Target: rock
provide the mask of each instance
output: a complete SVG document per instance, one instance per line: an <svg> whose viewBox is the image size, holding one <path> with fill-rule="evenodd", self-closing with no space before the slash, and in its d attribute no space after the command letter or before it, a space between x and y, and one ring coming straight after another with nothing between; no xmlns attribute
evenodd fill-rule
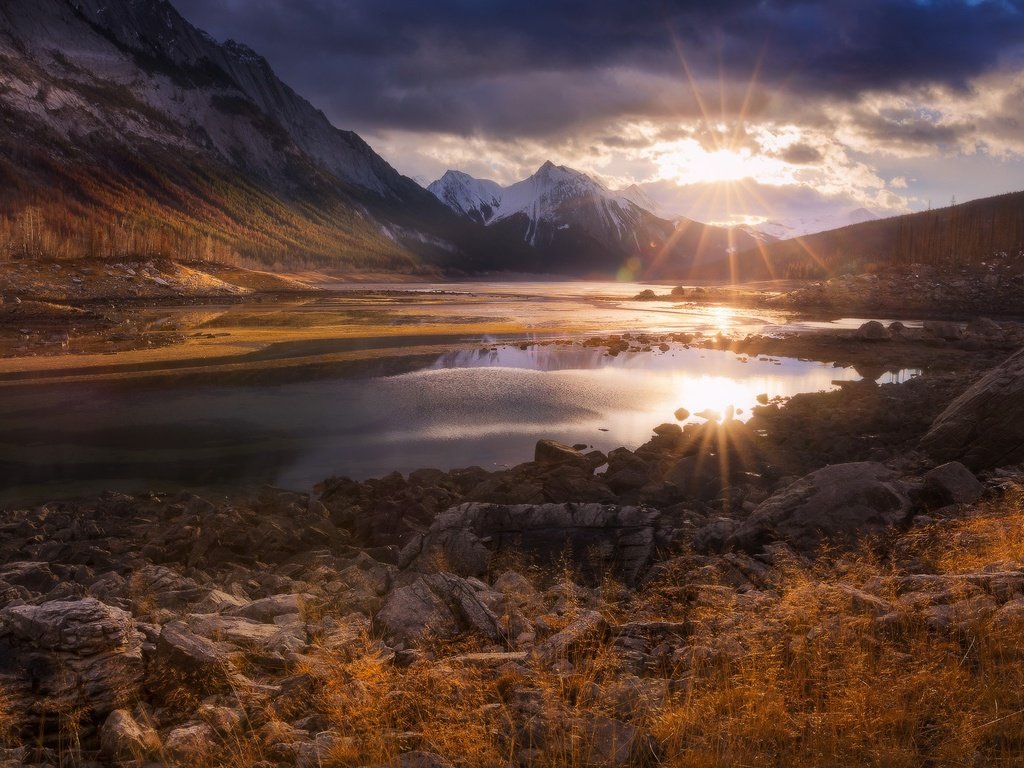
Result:
<svg viewBox="0 0 1024 768"><path fill-rule="evenodd" d="M49 564L44 562L18 561L5 564L0 569L0 580L12 586L23 587L33 594L46 594L60 584L60 579L53 572Z"/></svg>
<svg viewBox="0 0 1024 768"><path fill-rule="evenodd" d="M161 748L161 743L157 732L151 727L139 724L127 709L117 709L110 713L100 730L100 750L102 755L114 761L141 763L145 758L155 756Z"/></svg>
<svg viewBox="0 0 1024 768"><path fill-rule="evenodd" d="M47 711L86 709L101 717L136 698L143 673L142 651L143 635L137 630L130 614L92 598L62 600L36 605L9 606L0 612L0 688L5 688L20 712L44 717Z"/></svg>
<svg viewBox="0 0 1024 768"><path fill-rule="evenodd" d="M710 422L716 422L721 420L721 415L718 411L708 408L706 408L693 415L697 416Z"/></svg>
<svg viewBox="0 0 1024 768"><path fill-rule="evenodd" d="M161 677L160 683L173 687L182 684L191 686L199 694L211 693L226 689L229 685L229 667L232 648L195 634L185 623L178 621L164 625L157 640L155 657L157 671L172 677L166 680Z"/></svg>
<svg viewBox="0 0 1024 768"><path fill-rule="evenodd" d="M203 723L172 729L165 739L164 750L172 763L183 767L200 765L206 761L213 751L215 733L209 725Z"/></svg>
<svg viewBox="0 0 1024 768"><path fill-rule="evenodd" d="M664 423L657 426L652 431L657 435L663 437L674 437L681 436L683 432L682 428L677 424L671 423Z"/></svg>
<svg viewBox="0 0 1024 768"><path fill-rule="evenodd" d="M911 507L904 485L897 480L897 474L883 465L871 461L827 466L801 479L761 503L732 535L729 543L753 553L766 544L776 540L784 541L801 553L810 554L827 539L850 540L862 535L886 530L904 519Z"/></svg>
<svg viewBox="0 0 1024 768"><path fill-rule="evenodd" d="M395 589L374 618L374 625L389 641L408 647L428 637L443 639L456 637L467 631L474 631L491 640L501 640L502 632L498 617L482 602L473 586L465 579L448 573L437 573L418 578L413 584Z"/></svg>
<svg viewBox="0 0 1024 768"><path fill-rule="evenodd" d="M949 341L959 340L964 335L960 324L955 322L927 320L923 322L923 328L926 333L937 338Z"/></svg>
<svg viewBox="0 0 1024 768"><path fill-rule="evenodd" d="M958 459L972 470L977 471L1024 462L1024 351L1020 351L992 370L954 400L935 420L920 444L921 449L934 460L943 463Z"/></svg>
<svg viewBox="0 0 1024 768"><path fill-rule="evenodd" d="M479 571L484 559L481 546L492 556L502 553L528 552L538 560L556 564L569 548L575 564L592 576L610 568L617 570L628 583L634 582L652 561L655 551L655 531L661 513L647 508L594 503L574 504L505 505L472 502L456 506L438 516L409 553L404 553L404 561L417 570L427 571L430 563L457 555L458 564L475 568Z"/></svg>
<svg viewBox="0 0 1024 768"><path fill-rule="evenodd" d="M487 573L491 558L491 552L473 531L456 528L433 530L414 536L402 551L399 558L399 566L425 572L449 571L461 576L482 576Z"/></svg>
<svg viewBox="0 0 1024 768"><path fill-rule="evenodd" d="M551 663L558 659L563 659L579 652L591 649L605 638L609 629L608 623L601 614L595 611L584 611L581 615L562 630L539 644L533 651L533 656L544 663Z"/></svg>
<svg viewBox="0 0 1024 768"><path fill-rule="evenodd" d="M566 462L583 463L584 455L572 447L552 440L542 439L536 443L534 461L541 464L550 464Z"/></svg>
<svg viewBox="0 0 1024 768"><path fill-rule="evenodd" d="M858 328L854 335L857 340L870 342L887 341L891 339L890 331L881 323L875 320L871 320L864 323Z"/></svg>
<svg viewBox="0 0 1024 768"><path fill-rule="evenodd" d="M226 611L229 615L249 619L257 622L272 623L276 617L291 614L298 614L314 597L309 594L281 594L257 600Z"/></svg>
<svg viewBox="0 0 1024 768"><path fill-rule="evenodd" d="M32 643L35 647L72 653L83 657L126 646L141 636L135 631L133 618L127 612L107 605L93 598L84 598L76 601L55 601L36 606L28 605L9 607L0 612L0 619L18 638Z"/></svg>
<svg viewBox="0 0 1024 768"><path fill-rule="evenodd" d="M291 646L292 650L301 650L305 645L304 630L296 626L289 628L263 623L240 617L214 614L190 614L184 619L190 630L200 637L215 641L223 641L245 649L268 651L278 651ZM296 642L288 643L289 638Z"/></svg>
<svg viewBox="0 0 1024 768"><path fill-rule="evenodd" d="M962 463L954 461L939 466L924 474L924 493L929 507L935 508L952 504L968 504L974 502L983 495L985 488L970 471Z"/></svg>
<svg viewBox="0 0 1024 768"><path fill-rule="evenodd" d="M681 407L677 409L674 413L675 418L680 421L684 421L690 417L690 412L686 409Z"/></svg>

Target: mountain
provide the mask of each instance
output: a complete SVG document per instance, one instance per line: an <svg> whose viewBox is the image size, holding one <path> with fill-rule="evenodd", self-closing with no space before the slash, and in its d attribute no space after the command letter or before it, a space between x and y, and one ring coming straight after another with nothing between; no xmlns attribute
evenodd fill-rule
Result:
<svg viewBox="0 0 1024 768"><path fill-rule="evenodd" d="M869 221L878 220L878 216L866 208L861 207L838 214L814 217L803 217L781 221L768 221L751 227L752 234L757 233L765 234L777 240L781 240L813 234Z"/></svg>
<svg viewBox="0 0 1024 768"><path fill-rule="evenodd" d="M170 250L184 256L238 255L271 263L416 270L426 264L463 268L483 268L495 261L529 258L527 249L504 246L486 230L456 216L419 185L398 173L353 132L341 130L278 78L264 58L236 41L217 42L190 24L166 0L2 0L0 10L0 251L78 253Z"/></svg>
<svg viewBox="0 0 1024 768"><path fill-rule="evenodd" d="M491 180L476 179L460 171L450 170L427 188L450 209L503 235L503 239L528 243L540 252L544 271L597 275L620 274L643 279L722 277L730 274L730 255L758 242L747 232L705 225L686 219L673 223L656 215L647 206L652 204L636 186L619 192L609 190L595 180L576 170L546 162L531 177L504 187Z"/></svg>
<svg viewBox="0 0 1024 768"><path fill-rule="evenodd" d="M1024 191L976 200L949 207L884 219L870 220L823 232L762 245L738 255L736 261L740 278L745 279L824 277L918 264L936 265L944 268L982 271L1003 268L1018 272L1024 270Z"/></svg>

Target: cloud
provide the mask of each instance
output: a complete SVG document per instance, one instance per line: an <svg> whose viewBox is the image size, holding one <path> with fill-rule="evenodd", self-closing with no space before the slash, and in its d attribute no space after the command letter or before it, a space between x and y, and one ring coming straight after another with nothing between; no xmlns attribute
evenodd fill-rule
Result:
<svg viewBox="0 0 1024 768"><path fill-rule="evenodd" d="M816 148L806 144L797 143L787 147L781 152L780 157L784 160L789 163L801 165L819 162L823 157L822 153Z"/></svg>
<svg viewBox="0 0 1024 768"><path fill-rule="evenodd" d="M764 210L868 207L878 211L902 211L945 196L949 180L924 158L1000 158L1016 169L1024 145L1024 0L631 0L430 0L172 0L187 18L219 38L237 38L264 54L285 81L321 108L336 125L358 131L394 166L425 184L452 167L507 183L523 178L548 159L587 171L611 186L649 184L673 212L685 212L697 197L710 195L705 179L724 175L770 202ZM728 211L721 197L706 217L721 220ZM978 163L994 181L1005 177Z"/></svg>
<svg viewBox="0 0 1024 768"><path fill-rule="evenodd" d="M702 112L685 76L686 68L708 95L704 107L717 114L760 113L771 108L774 92L843 100L869 90L890 90L923 83L939 83L961 89L975 77L1003 68L1024 40L1024 15L1019 0L839 0L811 2L792 0L633 0L572 0L468 2L464 0L287 0L176 0L185 15L218 36L241 39L266 55L292 85L324 107L338 123L356 128L445 130L457 134L521 135L563 131L611 117L694 117ZM746 87L756 70L759 84L749 100ZM661 92L668 81L678 84L668 95Z"/></svg>

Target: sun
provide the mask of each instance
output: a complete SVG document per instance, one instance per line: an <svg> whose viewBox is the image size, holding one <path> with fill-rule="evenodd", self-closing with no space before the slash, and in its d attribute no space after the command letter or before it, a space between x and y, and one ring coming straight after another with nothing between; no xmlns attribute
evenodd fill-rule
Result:
<svg viewBox="0 0 1024 768"><path fill-rule="evenodd" d="M689 138L667 142L660 142L650 147L649 154L657 165L659 178L683 185L700 184L726 184L748 180L767 185L778 186L794 182L792 166L782 160L759 153L755 153L748 147L708 149L694 139Z"/></svg>

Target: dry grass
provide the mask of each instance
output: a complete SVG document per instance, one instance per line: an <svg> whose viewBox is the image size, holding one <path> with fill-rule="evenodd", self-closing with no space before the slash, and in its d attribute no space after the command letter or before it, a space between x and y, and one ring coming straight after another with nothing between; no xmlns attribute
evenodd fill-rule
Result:
<svg viewBox="0 0 1024 768"><path fill-rule="evenodd" d="M815 562L778 564L773 589L748 592L716 582L713 572L681 559L636 595L608 576L599 585L602 612L613 621L670 621L689 626L689 638L674 645L654 679L640 680L613 637L550 665L531 660L486 665L458 657L488 648L477 639L423 641L422 658L407 666L395 663L394 654L369 634L343 648L318 648L290 672L309 681L309 693L296 698L294 711L245 689L224 690L227 700L247 702L245 720L235 729L218 728L208 754L192 764L205 768L240 768L279 759L272 733L313 712L329 736L318 762L326 766L385 766L410 749L437 753L464 767L517 765L556 768L610 765L660 765L688 768L747 766L879 766L1018 766L1024 764L1024 619L1003 621L990 612L963 616L942 629L933 622L935 605L978 596L978 587L946 588L942 601L908 591L906 569L939 575L1007 569L1024 561L1024 508L1019 494L974 510L973 515L908 533L884 547L851 554L828 553ZM535 579L534 608L552 633L581 612L575 570L568 563ZM654 737L613 761L593 734L614 717ZM204 706L185 683L168 687L162 704L202 718ZM623 688L655 682L640 703L623 707ZM332 608L316 603L303 609L314 619ZM0 696L0 723L6 722Z"/></svg>
<svg viewBox="0 0 1024 768"><path fill-rule="evenodd" d="M776 766L987 766L1024 764L1024 629L1019 621L998 621L990 613L963 614L946 630L936 627L931 609L940 604L967 605L980 591L963 584L944 588L946 594L933 600L919 593L900 601L902 573L865 552L855 557L786 568L776 595L755 600L736 595L697 607L688 614L693 624L692 646L675 674L686 682L683 691L663 709L653 731L666 748L666 764L677 766L771 765ZM1018 494L961 521L940 523L907 535L901 543L935 574L958 574L1024 563L1024 514Z"/></svg>
<svg viewBox="0 0 1024 768"><path fill-rule="evenodd" d="M0 686L0 747L11 748L17 746L19 725L19 715L9 692Z"/></svg>

